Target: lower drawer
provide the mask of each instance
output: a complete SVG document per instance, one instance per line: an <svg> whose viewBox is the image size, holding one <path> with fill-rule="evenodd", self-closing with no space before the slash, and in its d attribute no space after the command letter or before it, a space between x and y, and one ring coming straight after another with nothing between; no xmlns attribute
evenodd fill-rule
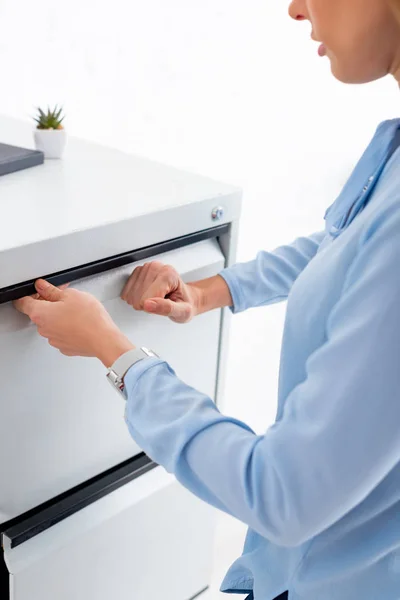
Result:
<svg viewBox="0 0 400 600"><path fill-rule="evenodd" d="M7 579L0 594L2 600L75 600L108 600L113 597L122 600L188 600L206 588L209 582L212 559L214 516L211 509L191 495L160 467L156 468L129 482L20 544L3 533L3 545Z"/></svg>

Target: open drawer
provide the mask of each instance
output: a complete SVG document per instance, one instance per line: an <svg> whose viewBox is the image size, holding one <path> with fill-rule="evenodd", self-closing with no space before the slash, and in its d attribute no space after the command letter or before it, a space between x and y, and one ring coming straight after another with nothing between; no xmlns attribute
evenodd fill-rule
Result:
<svg viewBox="0 0 400 600"><path fill-rule="evenodd" d="M194 597L207 587L210 578L213 519L210 508L190 494L160 467L156 467L40 533L21 543L17 534L24 530L23 522L3 536L4 557L8 570L3 567L4 577L0 579L1 600L101 600L127 600L138 599L187 600Z"/></svg>
<svg viewBox="0 0 400 600"><path fill-rule="evenodd" d="M7 521L138 454L140 450L130 437L124 419L124 403L106 381L104 369L96 360L64 357L39 337L34 326L9 303L0 304L0 346L2 350L0 370L0 523ZM130 262L125 257L123 266L110 269L110 264L94 265L75 270L79 274L95 273L72 283L78 288L92 293L101 300L117 324L136 345L150 347L167 360L184 381L214 398L218 366L221 311L215 311L202 315L183 327L167 319L135 311L119 298L122 288L134 267L154 259L171 264L189 281L215 275L224 267L225 259L215 236L182 246L176 241L173 250L153 255L147 247L145 260ZM7 297L17 292L13 289L4 291ZM23 284L20 292L30 288Z"/></svg>

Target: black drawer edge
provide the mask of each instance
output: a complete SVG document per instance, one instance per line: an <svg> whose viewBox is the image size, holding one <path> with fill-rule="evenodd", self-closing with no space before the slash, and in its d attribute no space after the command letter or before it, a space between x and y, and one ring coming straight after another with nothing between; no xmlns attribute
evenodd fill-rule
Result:
<svg viewBox="0 0 400 600"><path fill-rule="evenodd" d="M12 549L32 538L119 488L149 471L157 466L146 454L142 453L70 490L8 522L0 525L1 535L9 538Z"/></svg>
<svg viewBox="0 0 400 600"><path fill-rule="evenodd" d="M10 302L35 293L34 283L38 278L43 277L54 285L57 286L72 282L83 278L95 275L135 262L147 259L152 256L177 249L183 247L208 239L215 238L229 231L230 225L226 224L163 242L131 251L111 257L72 268L51 274L41 274L34 279L0 289L0 304Z"/></svg>
<svg viewBox="0 0 400 600"><path fill-rule="evenodd" d="M0 598L3 600L10 600L10 576L5 560L4 554L2 551L0 558Z"/></svg>

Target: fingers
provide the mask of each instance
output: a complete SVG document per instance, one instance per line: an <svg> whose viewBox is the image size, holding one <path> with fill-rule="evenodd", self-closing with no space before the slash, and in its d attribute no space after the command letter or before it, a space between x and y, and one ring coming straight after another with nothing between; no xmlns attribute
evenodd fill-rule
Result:
<svg viewBox="0 0 400 600"><path fill-rule="evenodd" d="M162 265L161 269L158 269L157 276L152 279L146 289L144 299L156 297L162 298L176 290L179 284L179 276L173 267L166 265Z"/></svg>
<svg viewBox="0 0 400 600"><path fill-rule="evenodd" d="M144 302L149 298L155 297L164 298L168 291L165 285L160 286L160 275L163 269L163 264L155 261L151 263L148 263L147 268L143 270L143 276L137 283L137 300L138 310L144 310Z"/></svg>
<svg viewBox="0 0 400 600"><path fill-rule="evenodd" d="M146 282L149 278L148 275L150 268L150 263L146 263L141 269L135 284L133 288L131 288L131 293L134 299L135 307L138 310L142 310L141 297L146 289Z"/></svg>
<svg viewBox="0 0 400 600"><path fill-rule="evenodd" d="M36 300L46 301L45 298L42 298L39 293L35 293L37 294L33 294L31 297ZM58 286L57 286L59 290L64 290L68 288L70 284L68 283Z"/></svg>
<svg viewBox="0 0 400 600"><path fill-rule="evenodd" d="M142 269L142 267L137 267L133 272L129 278L122 292L121 297L124 300L130 304L132 290L135 289L137 279L138 279L140 272Z"/></svg>
<svg viewBox="0 0 400 600"><path fill-rule="evenodd" d="M20 312L28 316L33 322L37 323L40 317L39 313L39 309L40 301L37 299L28 296L15 301L13 303L15 308Z"/></svg>
<svg viewBox="0 0 400 600"><path fill-rule="evenodd" d="M163 316L170 316L172 309L172 302L168 300L164 299L156 298L151 298L153 299L148 299L144 301L144 310L146 312Z"/></svg>
<svg viewBox="0 0 400 600"><path fill-rule="evenodd" d="M157 261L153 261L135 269L128 281L120 297L137 310L143 310L143 300L148 297L147 291L156 279L163 268L163 264ZM161 294L153 294L156 295L163 295Z"/></svg>
<svg viewBox="0 0 400 600"><path fill-rule="evenodd" d="M121 297L136 310L144 310L151 313L167 316L174 320L178 320L184 322L184 319L189 320L191 309L187 303L181 302L173 302L171 298L167 298L173 291L178 289L180 280L179 275L173 267L166 265L157 261L153 261L135 269L128 281L122 293Z"/></svg>
<svg viewBox="0 0 400 600"><path fill-rule="evenodd" d="M63 290L58 288L54 286L50 283L42 279L38 279L35 284L36 289L42 299L52 302L56 302L62 300L64 294Z"/></svg>
<svg viewBox="0 0 400 600"><path fill-rule="evenodd" d="M144 310L149 313L167 317L179 323L184 323L190 320L191 316L191 308L189 304L185 302L178 303L168 299L152 298L144 301Z"/></svg>
<svg viewBox="0 0 400 600"><path fill-rule="evenodd" d="M64 285L59 288L54 287L53 285L43 280L38 280L35 285L38 293L14 301L14 307L20 312L26 315L37 325L40 323L44 308L44 300L54 302L63 297L63 291L69 284Z"/></svg>

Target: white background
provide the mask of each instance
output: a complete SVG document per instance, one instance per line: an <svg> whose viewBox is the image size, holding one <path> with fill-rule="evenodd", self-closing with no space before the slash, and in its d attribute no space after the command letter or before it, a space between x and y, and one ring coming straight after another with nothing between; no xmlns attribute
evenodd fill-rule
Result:
<svg viewBox="0 0 400 600"><path fill-rule="evenodd" d="M0 68L1 78L0 113L29 119L36 105L62 103L67 113L66 128L71 133L236 184L244 188L245 196L238 260L251 259L259 249L269 249L322 227L324 210L334 199L380 120L400 115L398 89L390 79L363 87L345 86L332 79L327 60L317 58L316 45L309 40L310 26L289 21L286 0L35 0L2 0L0 6ZM232 330L227 392L227 411L249 422L258 431L264 431L274 418L280 341L285 307L281 305L255 310L235 317ZM224 517L217 545L216 582L229 562L240 551L242 528Z"/></svg>

